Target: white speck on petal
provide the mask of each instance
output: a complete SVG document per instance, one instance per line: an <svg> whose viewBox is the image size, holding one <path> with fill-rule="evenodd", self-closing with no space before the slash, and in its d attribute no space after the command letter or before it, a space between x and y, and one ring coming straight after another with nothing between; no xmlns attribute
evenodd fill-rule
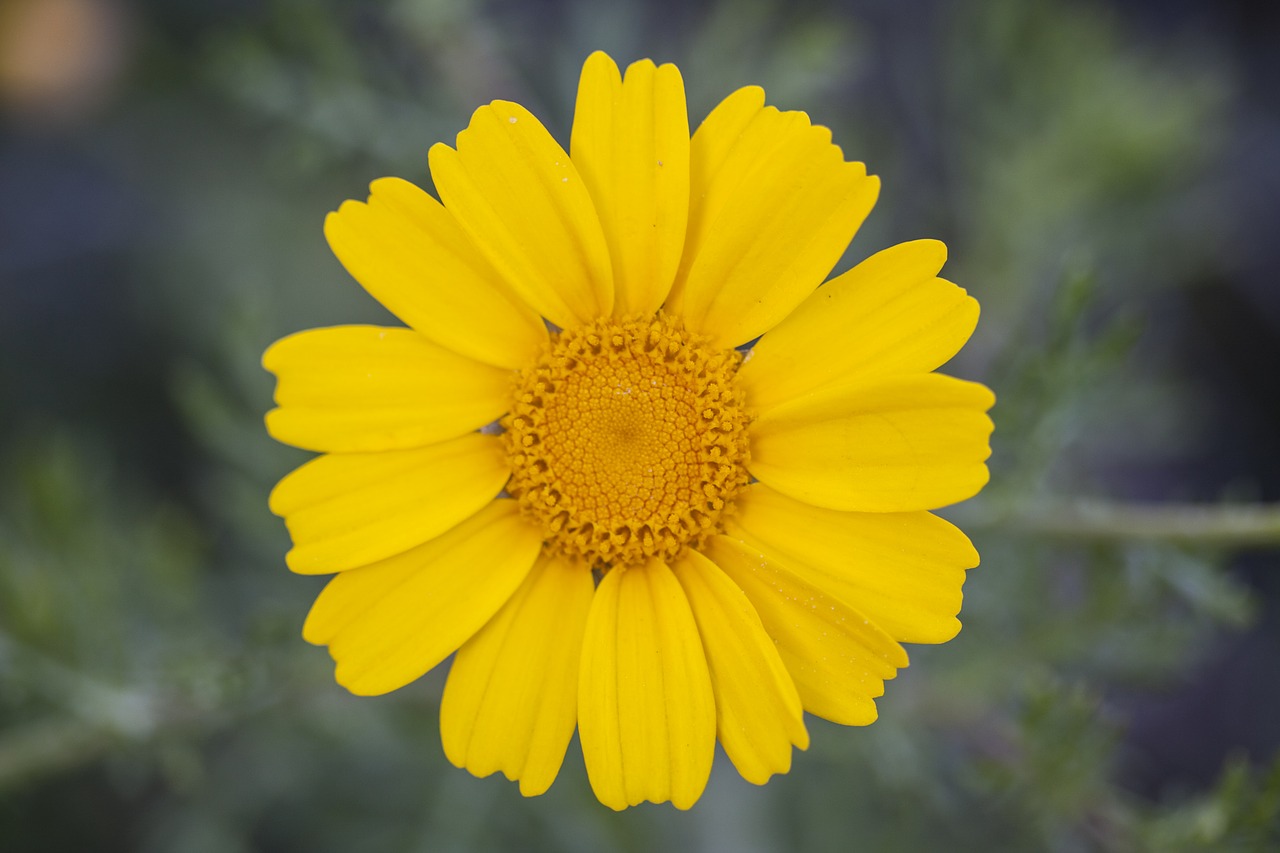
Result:
<svg viewBox="0 0 1280 853"><path fill-rule="evenodd" d="M508 118L509 123L513 124L517 123L517 118L516 116L512 116Z"/></svg>

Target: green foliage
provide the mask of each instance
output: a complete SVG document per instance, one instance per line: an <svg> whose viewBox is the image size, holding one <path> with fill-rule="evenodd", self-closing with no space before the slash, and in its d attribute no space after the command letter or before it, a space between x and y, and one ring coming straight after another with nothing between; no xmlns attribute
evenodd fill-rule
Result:
<svg viewBox="0 0 1280 853"><path fill-rule="evenodd" d="M1280 758L1273 762L1269 769L1254 769L1244 759L1228 762L1215 789L1204 796L1171 810L1156 815L1139 827L1142 849L1175 853L1195 851L1262 851L1280 847Z"/></svg>
<svg viewBox="0 0 1280 853"><path fill-rule="evenodd" d="M1176 458L1200 424L1194 388L1142 359L1151 342L1144 299L1187 283L1185 271L1220 246L1184 214L1202 189L1231 92L1223 66L1201 50L1145 42L1096 6L1051 0L951 5L937 21L931 63L883 72L913 105L908 129L868 93L872 24L831 4L720 3L673 36L644 4L568 3L565 31L528 54L523 20L475 3L354 4L277 0L252 22L228 22L184 46L149 32L146 69L109 118L141 190L165 199L173 232L137 257L140 321L167 341L168 392L193 460L180 488L156 486L87 426L18 411L0 477L0 833L18 849L92 849L105 832L137 851L362 850L841 850L1260 851L1280 847L1280 770L1232 760L1210 789L1147 802L1120 783L1125 698L1177 684L1202 660L1212 640L1249 625L1256 603L1226 569L1230 537L1202 543L1126 528L1124 505L1103 505L1103 523L1074 527L1053 512L1078 496L1107 494L1114 463ZM982 300L985 318L972 347L951 372L988 382L998 393L993 483L983 497L949 513L972 534L984 560L966 584L965 631L947 646L912 648L912 666L889 685L874 726L850 730L810 720L813 746L764 789L747 785L720 755L706 796L691 813L646 806L615 815L594 802L574 746L548 795L527 801L505 780L476 780L444 761L435 730L442 673L380 700L354 699L333 683L328 655L300 640L301 620L323 580L288 575L282 559L288 539L265 505L272 482L307 456L272 444L260 426L272 387L257 360L274 337L311 326L387 319L328 255L319 232L323 214L385 173L425 183L427 146L452 139L472 106L498 96L528 102L564 140L578 63L598 45L626 61L646 54L681 64L695 121L733 86L761 82L775 104L805 108L886 179L881 204L851 254L935 232L950 239L950 275ZM939 152L937 184L902 173L921 128Z"/></svg>

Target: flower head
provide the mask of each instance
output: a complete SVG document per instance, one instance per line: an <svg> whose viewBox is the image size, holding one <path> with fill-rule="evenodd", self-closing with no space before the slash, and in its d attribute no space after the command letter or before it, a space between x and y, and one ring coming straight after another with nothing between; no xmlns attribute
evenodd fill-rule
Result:
<svg viewBox="0 0 1280 853"><path fill-rule="evenodd" d="M789 769L793 747L808 747L803 711L849 726L871 723L884 683L908 663L902 642L937 643L956 635L964 574L979 558L963 533L928 511L970 497L986 483L991 394L985 387L935 373L973 333L979 306L962 289L938 277L946 249L934 240L895 245L823 284L876 200L879 184L803 114L769 108L759 87L743 88L723 100L690 138L682 80L675 66L636 62L623 77L609 56L596 52L583 69L568 154L524 108L500 100L477 110L454 148L433 146L429 166L441 200L398 178L375 181L368 202L346 202L325 221L328 242L352 276L409 328L349 326L299 332L272 345L263 362L279 379L268 429L278 440L323 454L282 479L270 499L294 538L287 564L299 573L335 573L305 620L304 638L330 648L339 682L356 694L382 694L408 684L456 652L440 708L443 746L450 761L480 776L501 771L532 796L551 786L576 728L593 790L613 809L647 800L691 807L707 783L717 738L741 775L756 784Z"/></svg>

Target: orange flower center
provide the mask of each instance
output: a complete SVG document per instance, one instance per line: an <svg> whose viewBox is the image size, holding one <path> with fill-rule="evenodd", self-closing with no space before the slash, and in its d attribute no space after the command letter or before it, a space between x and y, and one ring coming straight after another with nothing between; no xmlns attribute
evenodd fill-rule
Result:
<svg viewBox="0 0 1280 853"><path fill-rule="evenodd" d="M736 352L713 350L662 313L648 319L603 319L584 327L555 335L534 368L523 372L511 412L503 422L512 475L507 487L525 513L542 526L548 548L593 567L635 564L656 556L670 561L718 529L718 520L735 492L747 482L747 415L734 379L742 357Z"/></svg>

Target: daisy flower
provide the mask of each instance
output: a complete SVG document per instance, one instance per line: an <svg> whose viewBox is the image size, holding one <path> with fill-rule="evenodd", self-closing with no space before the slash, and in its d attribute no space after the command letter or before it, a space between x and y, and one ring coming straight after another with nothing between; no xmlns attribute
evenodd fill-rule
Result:
<svg viewBox="0 0 1280 853"><path fill-rule="evenodd" d="M936 372L970 337L980 313L975 299L938 275L946 247L926 240L897 245L823 284L875 202L880 184L803 114L768 107L760 87L744 87L725 98L690 136L682 78L675 66L638 61L623 76L609 56L595 52L583 67L568 153L524 107L499 100L478 109L454 146L431 147L428 164L440 200L402 179L375 180L367 202L347 201L324 222L327 241L348 272L408 327L343 326L300 332L269 347L263 363L279 380L266 428L279 441L323 454L283 478L269 500L293 537L287 566L303 574L334 574L304 621L304 639L329 646L339 683L358 695L378 695L403 687L454 655L439 711L443 748L451 762L480 776L500 771L531 797L552 785L576 728L591 785L600 801L616 810L648 800L690 808L706 786L717 742L743 777L757 785L790 768L792 749L808 746L804 712L845 725L871 724L885 682L909 662L901 643L942 643L957 634L963 575L979 558L963 532L928 511L971 497L987 482L990 390Z"/></svg>

